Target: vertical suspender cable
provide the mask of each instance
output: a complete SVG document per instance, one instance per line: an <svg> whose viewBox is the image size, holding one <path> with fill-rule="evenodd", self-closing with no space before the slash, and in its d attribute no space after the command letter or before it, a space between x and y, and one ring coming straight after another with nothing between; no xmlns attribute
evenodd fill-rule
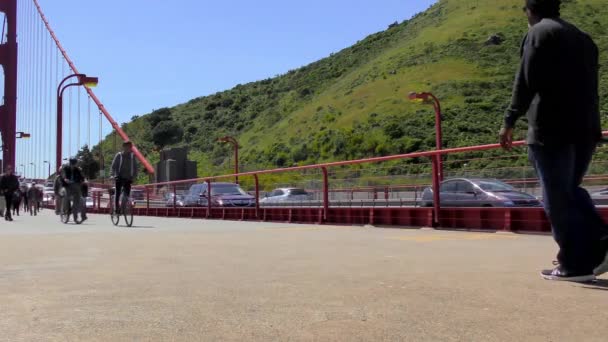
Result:
<svg viewBox="0 0 608 342"><path fill-rule="evenodd" d="M48 103L49 99L48 94L48 61L49 57L48 48L48 41L46 33L43 26L43 33L44 41L43 46L44 54L43 65L44 63L43 86L43 95L44 99L43 104L43 109L44 117L43 115L41 134L43 134L41 141L41 157L38 161L37 167L42 164L44 160L47 160L47 154L46 152L48 135L49 135L48 129L49 123L50 114L48 111ZM43 178L41 174L41 179Z"/></svg>
<svg viewBox="0 0 608 342"><path fill-rule="evenodd" d="M81 88L82 87L78 86L77 97L77 104L78 108L77 113L77 137L76 154L81 148L80 140L81 136L80 134L81 122Z"/></svg>
<svg viewBox="0 0 608 342"><path fill-rule="evenodd" d="M50 163L53 159L53 150L52 146L53 134L53 118L54 118L53 111L53 97L54 99L53 92L54 88L53 79L53 43L49 36L49 82L49 87L48 91L49 97L49 112L49 119L48 130L49 132L47 146L48 150L48 154L47 158Z"/></svg>
<svg viewBox="0 0 608 342"><path fill-rule="evenodd" d="M87 146L90 148L88 149L92 149L91 142L91 100L90 96L87 96L88 100L88 114L87 119L88 129Z"/></svg>
<svg viewBox="0 0 608 342"><path fill-rule="evenodd" d="M73 131L72 128L72 119L73 111L72 113L73 105L73 93L72 88L71 86L68 90L68 101L69 105L68 124L68 158L70 158L73 156L72 149L72 136L71 136Z"/></svg>
<svg viewBox="0 0 608 342"><path fill-rule="evenodd" d="M56 48L55 69L55 74L54 87L57 87L59 84L59 79L60 81L59 74L59 69L60 71L59 62L59 48ZM57 132L57 112L55 112L54 119L54 125L53 123L54 128L53 132ZM57 102L55 102L55 110L57 107ZM55 94L54 98L56 98L56 95L54 91L53 94ZM55 141L53 145L57 144L56 143Z"/></svg>
<svg viewBox="0 0 608 342"><path fill-rule="evenodd" d="M36 49L38 40L38 32L35 20L33 20L32 23L33 36L32 53L32 88L31 109L30 114L28 118L28 122L27 133L34 134L33 129L37 107L37 87L36 78L38 74L38 65L37 61L38 57ZM24 141L25 144L27 144L28 152L27 159L23 163L27 169L27 165L33 158L34 151L33 144L33 138L28 141Z"/></svg>
<svg viewBox="0 0 608 342"><path fill-rule="evenodd" d="M106 176L105 166L103 152L102 136L103 132L102 133L103 121L103 117L102 119L103 114L101 110L99 110L99 137L98 135L99 141L99 161L101 168L101 169L104 174L103 178L102 179Z"/></svg>
<svg viewBox="0 0 608 342"><path fill-rule="evenodd" d="M38 169L36 166L40 165L42 159L43 151L44 130L45 114L45 89L44 76L46 71L45 68L45 62L46 52L44 46L44 28L40 22L38 25L40 33L39 51L40 49L39 66L39 105L38 114L36 122L36 156L33 161L34 165L32 165L34 177L38 178Z"/></svg>

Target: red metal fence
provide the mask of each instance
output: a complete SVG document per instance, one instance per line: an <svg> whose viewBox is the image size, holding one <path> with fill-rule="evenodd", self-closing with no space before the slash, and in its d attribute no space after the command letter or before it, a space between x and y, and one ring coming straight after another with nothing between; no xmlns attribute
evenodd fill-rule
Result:
<svg viewBox="0 0 608 342"><path fill-rule="evenodd" d="M343 182L349 180L340 178L344 167L360 165L375 165L385 162L415 158L429 158L431 163L436 162L435 156L497 149L500 145L494 144L414 153L374 158L242 173L238 174L242 186L254 196L250 207L230 207L220 206L207 199L204 206L182 206L180 195L187 194L190 187L196 184L205 184L213 191L214 185L220 186L219 180L232 181L236 175L232 174L174 182L151 184L134 187L133 198L136 202L135 214L147 216L178 217L197 219L243 220L316 224L364 225L412 227L436 227L454 229L493 230L540 232L549 232L550 228L542 208L499 207L489 208L446 208L435 202L433 207L421 207L420 194L437 174L432 174L422 177L420 184L393 184L364 187L339 187ZM299 173L299 182L313 194L311 200L286 205L266 204L261 195L268 186L261 183L277 184L272 178L275 174ZM108 191L100 185L94 191L95 212L108 213ZM537 179L524 177L504 180L519 188L526 187L540 193ZM607 178L600 175L590 175L586 181L599 188ZM608 210L600 208L601 214L608 218ZM517 142L514 146L523 146L524 142Z"/></svg>

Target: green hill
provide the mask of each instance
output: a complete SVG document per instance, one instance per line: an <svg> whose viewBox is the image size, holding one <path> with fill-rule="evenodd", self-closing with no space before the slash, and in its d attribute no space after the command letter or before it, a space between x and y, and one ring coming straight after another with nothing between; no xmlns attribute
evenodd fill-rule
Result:
<svg viewBox="0 0 608 342"><path fill-rule="evenodd" d="M199 162L199 176L229 172L230 148L215 141L225 135L234 135L241 143L241 164L248 170L378 156L432 149L434 145L434 117L431 107L407 101L409 91L432 91L441 99L444 109L444 146L450 147L495 143L504 111L509 102L511 87L518 60L519 45L527 26L521 0L441 0L426 11L364 39L352 46L319 61L277 77L242 85L210 96L200 97L168 109L161 109L124 125L125 130L152 161L158 160L153 137L171 146L187 146L191 148L191 157ZM601 99L602 113L608 112L608 42L605 26L608 21L608 0L564 0L562 16L593 35L602 52ZM524 156L519 158L472 161L468 167L477 169L526 164ZM420 165L420 160L409 160L395 163L410 172L422 171L428 164ZM107 161L114 150L113 135L109 135L101 145ZM500 45L487 45L486 41L494 34L505 40ZM473 157L500 155L498 151L466 155ZM446 163L447 168L461 167L462 163ZM522 138L526 130L523 122L518 134ZM464 156L449 156L458 160Z"/></svg>

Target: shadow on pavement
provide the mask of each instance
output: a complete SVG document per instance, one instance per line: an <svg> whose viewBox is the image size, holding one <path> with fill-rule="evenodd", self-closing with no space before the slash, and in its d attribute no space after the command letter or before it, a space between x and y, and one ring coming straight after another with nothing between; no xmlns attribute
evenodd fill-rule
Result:
<svg viewBox="0 0 608 342"><path fill-rule="evenodd" d="M588 289L597 290L608 291L608 279L598 279L595 281L584 285L583 288Z"/></svg>

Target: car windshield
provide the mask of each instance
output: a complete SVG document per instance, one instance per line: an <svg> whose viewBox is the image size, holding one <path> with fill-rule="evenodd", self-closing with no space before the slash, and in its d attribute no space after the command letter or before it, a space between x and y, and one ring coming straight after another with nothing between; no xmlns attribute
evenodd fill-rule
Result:
<svg viewBox="0 0 608 342"><path fill-rule="evenodd" d="M509 185L499 181L477 181L476 184L483 190L493 192L506 192L517 191L513 187Z"/></svg>
<svg viewBox="0 0 608 342"><path fill-rule="evenodd" d="M211 187L211 194L214 195L247 195L247 193L241 189L238 185L234 184L228 184L216 185L212 184Z"/></svg>

